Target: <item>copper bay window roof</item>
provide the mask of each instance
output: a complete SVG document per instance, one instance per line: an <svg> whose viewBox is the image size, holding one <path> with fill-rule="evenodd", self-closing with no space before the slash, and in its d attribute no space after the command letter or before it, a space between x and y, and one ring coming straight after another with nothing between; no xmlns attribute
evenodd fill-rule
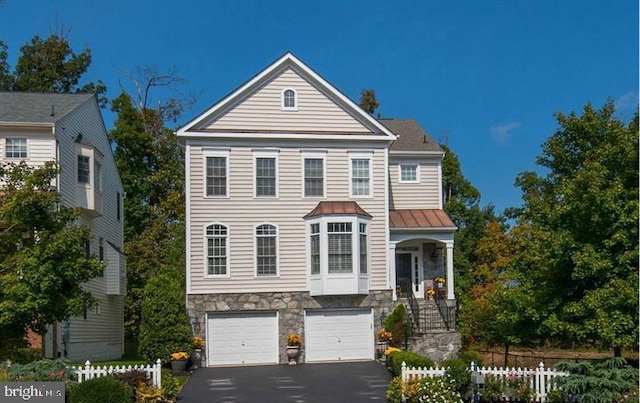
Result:
<svg viewBox="0 0 640 403"><path fill-rule="evenodd" d="M302 218L306 219L324 215L357 215L371 218L372 216L363 209L354 201L321 201L314 209Z"/></svg>
<svg viewBox="0 0 640 403"><path fill-rule="evenodd" d="M404 209L402 210L390 210L389 213L390 225L391 229L409 229L428 228L455 229L456 226L444 210L436 209Z"/></svg>

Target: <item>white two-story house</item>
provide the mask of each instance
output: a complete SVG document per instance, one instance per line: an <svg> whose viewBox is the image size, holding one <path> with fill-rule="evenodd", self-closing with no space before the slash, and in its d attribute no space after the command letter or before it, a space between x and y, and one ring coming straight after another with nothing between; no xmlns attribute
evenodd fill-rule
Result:
<svg viewBox="0 0 640 403"><path fill-rule="evenodd" d="M100 110L95 96L88 94L60 94L0 92L0 163L15 163L25 161L32 166L42 165L47 161L57 161L61 169L54 183L60 193L65 206L82 208L78 224L89 224L91 228L91 240L86 246L87 253L103 261L106 265L102 276L93 279L83 285L99 302L81 315L49 326L42 345L45 357L65 357L74 361L115 359L122 357L124 350L124 334L123 330L126 263L123 253L123 229L124 219L122 202L124 193Z"/></svg>
<svg viewBox="0 0 640 403"><path fill-rule="evenodd" d="M290 52L286 54L177 131L186 148L186 245L187 305L195 331L207 339L207 365L285 363L286 334L294 332L303 335L304 362L375 359L375 333L400 296L423 299L437 277L447 278L439 295L453 302L453 235L456 228L442 208L441 163L444 153L413 120L376 120Z"/></svg>

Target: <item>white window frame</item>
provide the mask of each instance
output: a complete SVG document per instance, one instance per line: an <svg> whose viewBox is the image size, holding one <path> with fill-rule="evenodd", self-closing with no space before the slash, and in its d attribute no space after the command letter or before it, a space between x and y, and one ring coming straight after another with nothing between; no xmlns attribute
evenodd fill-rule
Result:
<svg viewBox="0 0 640 403"><path fill-rule="evenodd" d="M253 153L253 192L254 198L261 198L259 199L268 198L279 198L279 152L270 150L254 150ZM257 159L262 158L268 159L269 158L274 159L275 169L275 195L257 195Z"/></svg>
<svg viewBox="0 0 640 403"><path fill-rule="evenodd" d="M7 137L9 138L5 138L4 146L5 146L4 150L4 154L5 158L15 160L27 159L29 154L28 150L29 142L27 138L21 137ZM9 156L8 153L8 143L11 141L24 141L24 156L21 155L17 156ZM12 149L12 154L14 150L16 149Z"/></svg>
<svg viewBox="0 0 640 403"><path fill-rule="evenodd" d="M416 163L402 163L398 165L398 182L401 183L419 183L420 181L420 164ZM403 179L402 172L402 168L405 167L415 167L415 180L409 180Z"/></svg>
<svg viewBox="0 0 640 403"><path fill-rule="evenodd" d="M219 198L224 199L230 197L230 152L227 150L203 150L203 176L202 180L203 186L203 197L208 198ZM225 158L226 182L225 195L221 195L207 194L207 158L214 158L216 157L221 158Z"/></svg>
<svg viewBox="0 0 640 403"><path fill-rule="evenodd" d="M204 246L203 250L204 260L203 264L204 270L204 277L211 278L230 278L230 260L231 242L230 244L231 234L230 227L222 222L211 222L204 226L203 236L204 242L203 246ZM208 261L209 257L208 251L209 243L209 239L215 238L215 236L210 237L207 233L208 228L215 225L219 225L226 228L225 256L226 260L225 273L221 274L209 273Z"/></svg>
<svg viewBox="0 0 640 403"><path fill-rule="evenodd" d="M281 110L286 111L297 111L298 109L298 95L296 90L292 88L284 88L281 93ZM292 91L293 93L293 97L294 105L292 106L286 106L285 101L285 95L288 91Z"/></svg>
<svg viewBox="0 0 640 403"><path fill-rule="evenodd" d="M368 153L349 153L349 193L351 198L372 198L374 186L373 185L373 151ZM369 175L368 180L369 180L368 193L365 195L355 195L353 183L354 179L353 174L353 164L354 160L368 160L368 171Z"/></svg>
<svg viewBox="0 0 640 403"><path fill-rule="evenodd" d="M366 222L363 220L358 220L357 224L358 226L358 251L359 255L358 264L358 271L359 275L364 276L368 276L370 271L370 261L371 257L370 240L370 222ZM362 239L363 235L365 238L365 262L364 273L362 270L362 243ZM362 231L360 227L364 225L365 227L365 231Z"/></svg>
<svg viewBox="0 0 640 403"><path fill-rule="evenodd" d="M271 278L279 276L279 266L280 268L279 260L280 256L279 245L279 227L275 224L268 222L264 222L258 224L254 226L254 256L255 254L254 267L255 267L254 274L255 277L264 278ZM260 237L257 233L258 227L262 226L267 225L271 226L276 230L274 235L262 236L265 237L271 237L275 238L275 273L263 274L258 273L258 259L259 255L258 250L258 238Z"/></svg>
<svg viewBox="0 0 640 403"><path fill-rule="evenodd" d="M92 179L93 181L92 175L94 170L93 166L93 162L92 157L83 153L79 153L76 157L76 183L81 186L85 186L89 187L92 186ZM86 181L80 181L80 161L81 157L84 161L86 158L86 166L87 170L86 175ZM84 171L83 174L84 177Z"/></svg>
<svg viewBox="0 0 640 403"><path fill-rule="evenodd" d="M371 220L357 215L344 215L334 216L321 216L316 218L310 219L306 222L307 274L315 278L328 276L334 278L359 276L364 277L370 276L371 270L371 238L370 234ZM329 272L328 227L328 223L350 223L352 226L351 236L352 256L352 272ZM312 226L317 223L319 227L320 273L312 273L311 244ZM360 273L360 224L366 224L367 258L367 273Z"/></svg>
<svg viewBox="0 0 640 403"><path fill-rule="evenodd" d="M326 186L327 182L326 169L326 152L303 152L301 156L301 176L302 196L303 198L318 199L322 199L326 197ZM322 195L316 196L310 196L306 195L306 180L305 161L308 159L318 159L322 160L323 167L322 174L323 186L322 191Z"/></svg>

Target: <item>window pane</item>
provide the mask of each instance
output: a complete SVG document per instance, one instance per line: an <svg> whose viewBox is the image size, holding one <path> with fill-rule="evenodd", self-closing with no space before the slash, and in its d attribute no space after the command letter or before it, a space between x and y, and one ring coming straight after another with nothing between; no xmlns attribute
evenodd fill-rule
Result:
<svg viewBox="0 0 640 403"><path fill-rule="evenodd" d="M352 227L351 223L327 223L328 239L328 269L329 273L352 273L352 238L351 231Z"/></svg>
<svg viewBox="0 0 640 403"><path fill-rule="evenodd" d="M417 181L417 166L415 165L402 165L400 166L401 172L401 181Z"/></svg>
<svg viewBox="0 0 640 403"><path fill-rule="evenodd" d="M287 108L295 108L295 92L292 90L286 90L284 93L284 107Z"/></svg>
<svg viewBox="0 0 640 403"><path fill-rule="evenodd" d="M268 224L257 226L256 231L256 241L257 271L257 275L277 275L277 248L276 227Z"/></svg>
<svg viewBox="0 0 640 403"><path fill-rule="evenodd" d="M367 196L370 194L370 190L369 159L352 159L352 191L354 196Z"/></svg>
<svg viewBox="0 0 640 403"><path fill-rule="evenodd" d="M215 224L209 226L206 228L207 240L207 246L206 250L207 258L207 273L210 275L227 275L227 260L226 256L227 252L227 229L224 225Z"/></svg>
<svg viewBox="0 0 640 403"><path fill-rule="evenodd" d="M27 158L27 140L24 138L7 138L5 142L5 152L6 158Z"/></svg>
<svg viewBox="0 0 640 403"><path fill-rule="evenodd" d="M206 195L211 196L226 196L227 181L226 162L226 157L206 157Z"/></svg>
<svg viewBox="0 0 640 403"><path fill-rule="evenodd" d="M311 274L320 274L320 248L319 235L317 233L311 236L311 249L310 253L311 257ZM312 224L312 233L313 231L313 225L318 226L318 224Z"/></svg>
<svg viewBox="0 0 640 403"><path fill-rule="evenodd" d="M89 184L90 179L90 157L78 155L77 158L77 177L78 183L82 183Z"/></svg>
<svg viewBox="0 0 640 403"><path fill-rule="evenodd" d="M323 197L323 159L304 159L305 191L305 197Z"/></svg>
<svg viewBox="0 0 640 403"><path fill-rule="evenodd" d="M256 196L276 196L276 165L275 158L256 158Z"/></svg>

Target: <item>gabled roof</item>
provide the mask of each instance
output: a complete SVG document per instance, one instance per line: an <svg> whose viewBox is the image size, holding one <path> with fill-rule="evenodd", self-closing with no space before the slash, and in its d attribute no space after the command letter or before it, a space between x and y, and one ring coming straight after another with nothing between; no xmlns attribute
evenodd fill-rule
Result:
<svg viewBox="0 0 640 403"><path fill-rule="evenodd" d="M8 92L0 92L0 123L22 123L53 124L63 118L72 111L92 98L94 98L94 94L66 94L44 93Z"/></svg>
<svg viewBox="0 0 640 403"><path fill-rule="evenodd" d="M206 125L229 111L271 80L287 69L292 69L304 79L323 92L346 112L368 129L371 133L363 133L360 137L382 140L395 140L396 136L386 127L363 110L355 103L290 52L289 51L207 110L180 128L177 132L178 136L206 136ZM277 136L279 133L271 133Z"/></svg>
<svg viewBox="0 0 640 403"><path fill-rule="evenodd" d="M439 146L422 128L414 119L394 119L384 118L378 120L399 137L391 144L390 151L392 152L396 151L401 152L436 152L443 153L443 151Z"/></svg>
<svg viewBox="0 0 640 403"><path fill-rule="evenodd" d="M436 209L405 209L403 210L389 210L390 228L393 229L458 229L444 210Z"/></svg>
<svg viewBox="0 0 640 403"><path fill-rule="evenodd" d="M358 215L370 218L373 217L363 209L354 201L344 201L340 202L336 201L321 201L314 209L303 217L305 219L326 215Z"/></svg>

